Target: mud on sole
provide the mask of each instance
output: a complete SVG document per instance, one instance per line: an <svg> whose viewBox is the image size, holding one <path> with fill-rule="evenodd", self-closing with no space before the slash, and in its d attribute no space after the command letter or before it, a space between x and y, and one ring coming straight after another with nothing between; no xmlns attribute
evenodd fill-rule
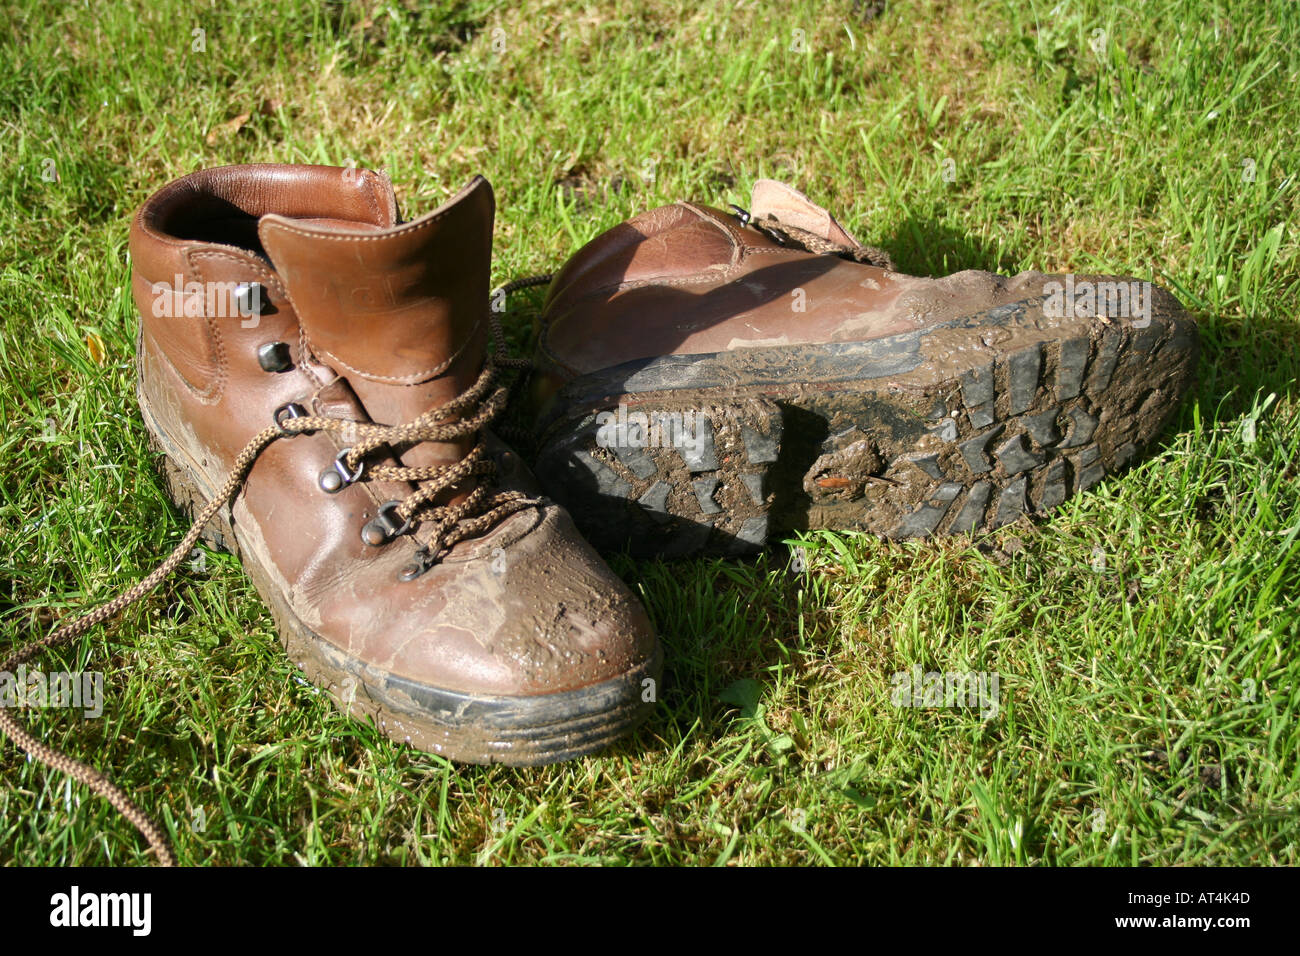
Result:
<svg viewBox="0 0 1300 956"><path fill-rule="evenodd" d="M703 553L743 554L795 530L821 528L864 531L895 539L987 531L1047 511L1129 464L1162 430L1191 384L1197 351L1195 323L1169 309L1135 325L1129 319L1045 318L1037 302L1025 301L878 342L753 349L634 362L573 380L545 420L534 470L548 493L567 507L584 533L602 550L666 557Z"/></svg>

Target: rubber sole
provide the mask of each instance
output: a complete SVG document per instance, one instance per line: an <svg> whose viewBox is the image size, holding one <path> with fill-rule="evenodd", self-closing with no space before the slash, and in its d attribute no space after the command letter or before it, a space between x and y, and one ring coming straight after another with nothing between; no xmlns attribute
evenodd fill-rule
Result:
<svg viewBox="0 0 1300 956"><path fill-rule="evenodd" d="M577 378L565 387L542 418L534 471L548 493L568 508L582 530L601 551L665 557L703 553L744 554L795 530L821 528L864 531L895 539L987 531L1053 508L1128 464L1162 430L1190 385L1197 353L1196 326L1174 305L1135 325L1129 319L1045 318L1038 301L1027 300L876 342L746 349L635 362Z"/></svg>
<svg viewBox="0 0 1300 956"><path fill-rule="evenodd" d="M345 653L301 622L254 556L254 549L241 546L239 528L232 523L229 509L224 509L205 530L202 538L214 548L236 554L272 613L283 647L305 677L329 693L340 711L371 722L389 739L463 763L533 766L568 760L598 751L634 730L654 710L653 694L646 700L646 680L657 689L662 669L662 654L617 678L586 687L553 694L529 696L479 696L411 681ZM155 423L142 393L139 401L152 448L162 456L162 472L170 499L193 519L215 492L207 488L201 472L165 435Z"/></svg>

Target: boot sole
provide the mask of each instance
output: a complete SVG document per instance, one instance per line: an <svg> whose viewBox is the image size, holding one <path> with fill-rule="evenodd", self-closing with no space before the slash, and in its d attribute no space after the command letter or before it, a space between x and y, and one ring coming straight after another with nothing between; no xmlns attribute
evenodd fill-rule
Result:
<svg viewBox="0 0 1300 956"><path fill-rule="evenodd" d="M596 752L631 732L648 717L655 704L643 700L646 680L660 681L663 654L657 647L654 658L619 677L590 686L552 694L529 696L491 696L475 695L416 682L347 655L300 621L249 547L243 547L228 507L222 509L202 537L213 548L235 554L273 615L282 645L306 678L329 693L340 711L370 721L389 739L463 763L533 766L563 761ZM170 499L193 519L214 496L197 465L170 441L154 421L144 394L139 392L140 406L152 449L162 456L162 472Z"/></svg>
<svg viewBox="0 0 1300 956"><path fill-rule="evenodd" d="M989 531L1028 515L1045 513L1129 464L1166 424L1191 384L1198 349L1195 325L1175 304L1154 308L1149 324L1125 319L1047 318L1039 300L1025 300L914 332L869 342L748 349L636 361L579 377L566 385L542 419L534 472L548 493L568 508L582 530L601 551L663 557L703 554L743 554L797 530L823 528L863 531L894 539ZM629 429L618 434L620 415Z"/></svg>

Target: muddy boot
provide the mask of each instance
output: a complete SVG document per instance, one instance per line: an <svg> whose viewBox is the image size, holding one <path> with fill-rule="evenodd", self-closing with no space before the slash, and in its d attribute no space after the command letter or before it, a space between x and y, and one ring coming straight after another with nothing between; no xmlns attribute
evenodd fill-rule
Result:
<svg viewBox="0 0 1300 956"><path fill-rule="evenodd" d="M1167 291L1130 278L1023 273L1010 278L972 270L937 279L898 275L882 252L861 246L827 212L779 182L758 182L750 209L732 214L685 202L648 212L603 234L574 255L550 285L527 404L540 442L534 468L545 489L566 505L598 548L670 556L702 551L741 553L798 528L861 530L897 539L985 531L1045 511L1126 465L1162 430L1190 385L1197 352L1196 326Z"/></svg>
<svg viewBox="0 0 1300 956"><path fill-rule="evenodd" d="M533 765L588 754L629 731L652 707L659 665L658 646L642 606L578 534L564 509L538 496L524 465L485 428L506 400L489 346L488 282L494 203L489 183L478 177L440 209L403 224L387 180L369 171L305 166L244 166L197 172L165 187L146 202L132 228L133 293L143 319L138 349L140 407L176 502L196 513L215 499L234 502L216 512L213 542L235 551L270 609L291 658L350 713L372 719L390 738L460 761Z"/></svg>

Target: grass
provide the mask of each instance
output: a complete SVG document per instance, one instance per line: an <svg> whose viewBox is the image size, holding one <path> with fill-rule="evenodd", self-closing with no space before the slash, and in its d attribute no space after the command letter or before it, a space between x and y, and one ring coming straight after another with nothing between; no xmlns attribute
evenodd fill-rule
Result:
<svg viewBox="0 0 1300 956"><path fill-rule="evenodd" d="M795 183L914 274L970 269L1112 271L1150 277L1172 288L1200 320L1204 352L1197 389L1159 447L1134 470L1068 503L1050 520L1010 527L981 540L918 545L821 532L751 562L613 563L644 599L664 641L669 666L659 712L645 729L604 755L544 769L462 767L402 748L336 713L283 657L268 613L230 556L206 553L134 609L42 666L105 671L108 703L100 721L47 710L26 715L51 742L109 772L169 827L185 864L1300 864L1300 665L1295 656L1300 588L1300 341L1296 198L1300 6L1161 0L1130 7L1091 2L891 2L878 17L858 3L505 2L51 4L0 0L0 199L0 642L21 642L144 575L185 529L165 499L134 403L126 234L131 212L162 183L199 167L250 161L355 163L388 169L408 216L426 211L479 171L498 191L495 279L552 270L581 243L634 213L678 198L745 203L752 180L769 175ZM0 861L23 864L146 864L142 840L102 802L5 745L0 750ZM892 675L913 669L998 674L998 710L893 707ZM505 316L515 349L526 355L536 296Z"/></svg>

